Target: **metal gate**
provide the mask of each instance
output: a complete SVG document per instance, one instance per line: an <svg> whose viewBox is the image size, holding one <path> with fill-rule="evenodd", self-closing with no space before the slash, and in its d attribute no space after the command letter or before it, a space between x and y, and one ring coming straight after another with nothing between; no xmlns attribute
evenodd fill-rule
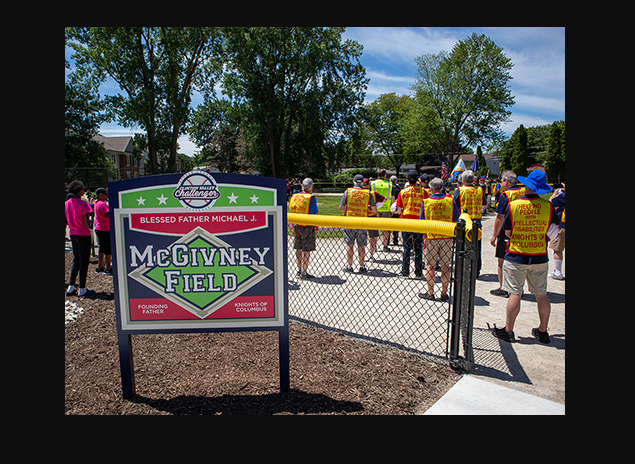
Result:
<svg viewBox="0 0 635 464"><path fill-rule="evenodd" d="M470 220L463 215L458 223L440 223L436 221L301 215L288 213L288 228L289 315L293 319L350 335L359 338L438 358L449 358L453 367L469 370L472 360L471 340L476 266L471 265L476 256L467 237L481 232L473 228ZM307 275L297 268L302 262L295 249L296 235L304 233L297 227L316 227L316 247L310 254ZM359 257L359 240L353 243L352 269L348 267L349 250L344 237L365 235L363 269ZM446 233L445 238L435 241L434 247L439 251L432 260L432 246L422 238L433 231ZM390 229L388 247L384 247L384 229ZM431 287L434 300L424 297ZM409 245L409 253L404 253L404 239ZM410 255L408 265L404 265L406 254ZM351 232L353 227L362 232ZM425 242L428 250L422 249Z"/></svg>

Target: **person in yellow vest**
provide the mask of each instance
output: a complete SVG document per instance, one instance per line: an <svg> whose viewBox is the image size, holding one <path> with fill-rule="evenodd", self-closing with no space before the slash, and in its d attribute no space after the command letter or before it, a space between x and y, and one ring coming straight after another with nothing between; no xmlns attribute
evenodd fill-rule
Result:
<svg viewBox="0 0 635 464"><path fill-rule="evenodd" d="M475 176L473 170L466 170L461 174L462 185L455 190L454 199L460 212L467 211L475 225L481 226L482 213L481 211L483 200L483 191L481 187L475 184ZM480 273L482 263L481 258L481 245L482 239L478 239L476 251L477 255L477 279Z"/></svg>
<svg viewBox="0 0 635 464"><path fill-rule="evenodd" d="M450 277L450 269L452 258L453 238L444 235L428 233L424 241L424 259L426 267L427 292L418 294L420 298L435 300L434 292L435 270L437 259L441 268L441 275L442 289L440 297L440 301L448 301L449 297L447 293ZM443 180L434 177L429 183L431 196L425 199L420 217L422 219L450 222L456 222L459 218L459 212L452 196L443 194Z"/></svg>
<svg viewBox="0 0 635 464"><path fill-rule="evenodd" d="M490 243L495 249L495 256L498 261L497 269L499 284L499 288L490 291L491 295L500 296L506 298L510 295L502 289L502 270L509 239L502 227L506 213L511 202L522 197L525 193L525 188L522 184L518 184L518 179L516 174L513 170L504 171L501 177L501 188L502 192L496 207L497 216L494 223L493 232Z"/></svg>
<svg viewBox="0 0 635 464"><path fill-rule="evenodd" d="M410 170L407 174L408 185L404 189L400 191L396 201L397 211L401 218L414 219L419 219L424 198L424 191L422 187L417 186L418 174L416 170ZM409 277L411 248L414 250L415 272L415 278L419 279L423 278L423 233L402 232L403 242L402 268L401 277Z"/></svg>
<svg viewBox="0 0 635 464"><path fill-rule="evenodd" d="M395 201L396 197L393 191L393 187L392 183L386 180L386 170L382 169L378 171L378 179L371 182L371 191L372 191L386 198L382 205L377 208L377 216L387 218L391 217L390 205ZM389 245L390 231L385 230L382 235L383 247L383 251L387 252L391 251L388 245Z"/></svg>
<svg viewBox="0 0 635 464"><path fill-rule="evenodd" d="M296 251L296 261L298 269L296 275L301 279L308 279L315 277L307 272L310 258L310 252L315 251L316 247L316 231L314 226L305 226L293 224L295 241L294 248ZM302 183L302 192L294 194L290 199L288 211L292 213L307 214L318 214L318 209L316 199L312 194L314 186L312 179L306 177Z"/></svg>
<svg viewBox="0 0 635 464"><path fill-rule="evenodd" d="M540 323L537 328L532 329L532 335L542 343L549 343L548 324L551 307L547 291L548 260L547 245L548 240L547 233L553 223L555 228L560 222L551 203L538 196L553 190L546 182L546 174L537 168L526 177L518 176L518 180L526 187L524 196L510 203L503 225L506 234L510 237L503 267L503 290L510 292L506 310L506 322L504 328L494 327L494 336L511 343L515 342L514 327L515 321L520 311L520 305L525 281L527 281L529 290L536 298Z"/></svg>
<svg viewBox="0 0 635 464"><path fill-rule="evenodd" d="M372 198L373 198L376 204L377 209L378 209L388 202L387 198L375 191L373 191L369 180L370 179L364 178L362 185L362 188L370 190ZM369 245L369 252L370 256L368 258L368 262L375 262L374 254L376 250L376 245L380 234L378 230L372 229L368 229ZM369 217L378 217L379 212L375 213L369 213Z"/></svg>
<svg viewBox="0 0 635 464"><path fill-rule="evenodd" d="M368 217L369 213L375 213L377 210L376 205L370 190L361 188L364 178L361 174L357 174L354 178L354 187L347 189L344 193L340 202L339 210L345 212L345 216L362 217ZM368 242L366 229L344 229L343 239L347 249L347 265L344 269L345 272L354 272L352 267L354 252L354 245L357 241L358 250L359 270L360 274L368 271L365 265L365 248Z"/></svg>

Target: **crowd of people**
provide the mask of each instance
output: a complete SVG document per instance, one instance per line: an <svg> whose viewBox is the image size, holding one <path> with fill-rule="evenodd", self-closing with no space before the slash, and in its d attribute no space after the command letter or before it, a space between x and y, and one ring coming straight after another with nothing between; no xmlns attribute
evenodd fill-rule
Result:
<svg viewBox="0 0 635 464"><path fill-rule="evenodd" d="M467 212L474 223L481 227L482 215L490 212L492 195L496 214L493 235L490 242L498 259L499 288L491 291L492 295L508 298L505 327L494 329L494 336L511 343L515 342L513 327L518 314L525 281L537 300L540 325L531 332L542 343L550 343L547 328L551 305L546 290L548 277L558 280L565 279L561 272L565 237L565 202L564 183L554 190L547 182L545 172L536 168L526 177L518 176L512 171L505 171L499 181L492 182L486 178L477 179L470 169L462 173L453 195L448 194L450 184L413 170L407 173L407 184L401 189L394 177L387 181L385 170L379 171L378 178L370 181L359 174L354 177L352 187L346 189L341 198L339 208L348 217L394 217L454 222L458 220L460 212ZM402 256L401 277L410 278L411 257L414 262L414 278L427 281L425 287L419 295L421 299L447 301L452 259L452 238L438 234L402 232ZM368 272L367 261L373 262L378 240L382 236L383 251L390 251L390 230L343 229L343 241L346 248L344 272L352 273L356 245L360 275ZM316 227L294 225L297 277L301 279L315 278L309 271L310 253L316 249ZM300 184L300 191L292 194L289 203L289 213L320 214L313 194L314 184L311 178L305 178ZM475 247L477 254L477 278L481 269L482 237ZM548 275L548 245L553 251L555 271ZM441 270L441 291L435 295L436 270ZM551 198L546 200L538 196L553 191ZM397 245L397 237L394 231L393 245ZM370 256L366 260L366 247Z"/></svg>
<svg viewBox="0 0 635 464"><path fill-rule="evenodd" d="M68 227L73 253L73 263L66 292L66 296L76 295L80 297L93 298L96 291L86 289L86 283L92 243L92 229L94 228L99 247L98 264L95 273L112 276L111 251L108 197L107 188L97 188L94 193L87 192L81 180L75 180L65 186L65 235Z"/></svg>
<svg viewBox="0 0 635 464"><path fill-rule="evenodd" d="M416 219L457 222L460 212L466 212L479 227L483 215L491 209L491 195L494 194L496 216L490 243L498 260L497 272L500 286L489 293L508 299L505 326L494 329L494 335L507 342L515 343L514 324L519 311L525 281L536 298L540 323L531 333L541 342L549 343L548 326L550 303L547 293L547 278L563 280L562 265L565 242L565 187L563 183L555 189L547 183L544 171L535 168L527 177L518 176L512 171L505 171L494 185L486 178L477 179L470 169L462 173L453 195L448 195L450 184L414 170L408 171L406 184L402 189L394 176L387 180L385 170L380 170L377 179L370 180L359 174L353 178L353 186L343 192L338 208L347 216ZM68 227L73 253L73 263L66 292L66 296L94 297L96 291L85 288L94 228L99 247L97 273L112 275L108 195L106 188L99 188L93 193L87 192L82 182L77 179L65 186L65 235ZM447 301L452 259L452 238L438 234L402 232L402 256L401 277L410 279L410 261L414 260L414 278L427 281L419 297L428 300ZM390 252L391 231L394 246L398 245L397 232L387 230L343 229L343 241L346 248L344 272L352 273L356 247L359 274L368 273L367 262L374 262L378 240L382 238L382 251ZM297 268L296 276L301 279L315 278L309 273L310 253L316 249L316 227L294 224L294 246ZM289 213L319 214L312 178L306 178L301 182L297 179L290 183ZM480 273L482 247L480 238L477 243L477 277ZM554 271L548 275L548 247L553 251ZM441 271L441 291L435 295L436 269ZM552 192L548 201L539 196ZM370 254L366 260L366 247Z"/></svg>

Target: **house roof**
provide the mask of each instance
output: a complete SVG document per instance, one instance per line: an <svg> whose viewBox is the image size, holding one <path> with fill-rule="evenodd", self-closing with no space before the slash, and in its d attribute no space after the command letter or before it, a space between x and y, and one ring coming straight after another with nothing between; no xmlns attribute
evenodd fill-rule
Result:
<svg viewBox="0 0 635 464"><path fill-rule="evenodd" d="M133 153L133 139L131 136L113 137L108 137L97 134L92 138L95 140L102 143L102 144L106 150L121 153Z"/></svg>

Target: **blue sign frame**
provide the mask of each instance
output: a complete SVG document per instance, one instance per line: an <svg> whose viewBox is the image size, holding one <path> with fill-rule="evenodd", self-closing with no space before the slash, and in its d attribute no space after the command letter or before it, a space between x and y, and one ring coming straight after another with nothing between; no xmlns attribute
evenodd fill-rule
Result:
<svg viewBox="0 0 635 464"><path fill-rule="evenodd" d="M135 396L134 366L132 352L132 334L227 332L238 331L278 331L279 337L280 391L289 391L288 280L286 226L287 219L286 182L281 179L235 174L209 173L195 169L188 173L157 175L108 183L114 289L123 398Z"/></svg>

